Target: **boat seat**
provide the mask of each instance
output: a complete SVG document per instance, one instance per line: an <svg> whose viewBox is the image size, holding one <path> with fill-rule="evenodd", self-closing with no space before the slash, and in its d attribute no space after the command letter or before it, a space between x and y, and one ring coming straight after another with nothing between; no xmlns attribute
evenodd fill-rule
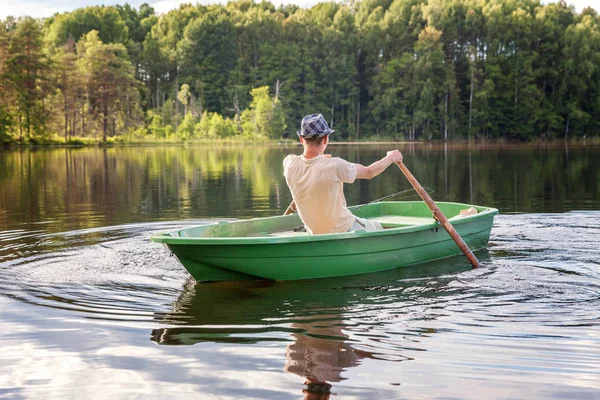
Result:
<svg viewBox="0 0 600 400"><path fill-rule="evenodd" d="M387 216L383 216L372 218L374 220L380 222L385 229L409 226L427 225L436 222L432 217L417 217L401 216L389 215ZM270 233L266 236L272 237L307 236L308 232L280 231Z"/></svg>
<svg viewBox="0 0 600 400"><path fill-rule="evenodd" d="M372 218L372 219L381 223L384 228L388 228L410 226L414 226L425 225L430 224L436 221L431 217L414 217L404 216L388 215Z"/></svg>
<svg viewBox="0 0 600 400"><path fill-rule="evenodd" d="M287 237L291 236L295 237L302 236L306 236L310 235L305 231L301 232L287 231L279 231L281 232L277 232L269 233L268 236L271 237Z"/></svg>

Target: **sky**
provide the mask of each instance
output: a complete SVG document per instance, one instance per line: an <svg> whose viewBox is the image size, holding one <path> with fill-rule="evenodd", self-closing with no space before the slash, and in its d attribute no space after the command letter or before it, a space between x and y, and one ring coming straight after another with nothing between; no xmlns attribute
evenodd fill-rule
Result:
<svg viewBox="0 0 600 400"><path fill-rule="evenodd" d="M181 4L186 3L200 3L204 4L217 3L221 3L225 4L227 0L147 0L108 0L104 1L100 0L7 0L0 0L0 18L3 19L10 15L17 17L27 15L38 18L50 16L57 12L71 11L77 8L88 6L104 4L108 5L128 3L136 7L145 2L153 6L158 13L164 13L176 8ZM578 12L582 11L586 6L591 6L600 12L600 0L567 0L568 3L573 4ZM273 4L290 3L298 5L302 7L311 7L319 1L317 0L271 0ZM542 3L550 3L556 1L550 0L542 0Z"/></svg>

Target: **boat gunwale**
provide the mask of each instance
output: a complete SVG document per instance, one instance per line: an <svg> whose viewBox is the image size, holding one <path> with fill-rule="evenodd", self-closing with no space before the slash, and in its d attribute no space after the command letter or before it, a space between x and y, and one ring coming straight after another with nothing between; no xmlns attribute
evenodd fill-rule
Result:
<svg viewBox="0 0 600 400"><path fill-rule="evenodd" d="M252 257L248 257L247 255L241 256L235 255L237 256L213 256L205 257L205 259L210 259L214 260L215 258L222 259L247 259L251 258L256 259L276 259L289 258L278 256L263 255ZM403 249L414 249L450 242L454 243L452 238L448 235L446 238L404 247L395 248L394 250ZM346 253L332 253L324 255L319 255L319 258L333 258L350 255L359 257L364 255L377 254L383 252L380 250L375 251L368 251L358 252L354 251L350 254ZM465 239L472 236L476 236L489 231L487 228L482 230L463 235ZM314 258L314 255L294 255L293 258L297 259L308 258ZM471 251L478 251L488 246L486 245L479 247L472 247ZM226 267L229 269L247 274L247 272L240 271L232 267ZM445 258L450 256L443 256L440 258ZM455 255L459 255L462 253L458 253ZM264 278L268 280L272 278ZM428 260L422 262L428 262Z"/></svg>
<svg viewBox="0 0 600 400"><path fill-rule="evenodd" d="M253 218L245 220L237 220L232 222L224 221L216 222L208 224L185 228L167 233L152 235L151 242L162 243L169 245L193 245L197 246L210 245L245 245L268 244L293 244L297 243L330 241L347 239L364 238L410 233L434 228L443 226L437 221L420 225L412 225L388 228L381 231L356 231L336 233L295 236L263 236L241 237L190 237L170 236L174 233L198 228L200 226L206 226L250 221L257 220L263 220L269 218L286 218L283 216L275 216L271 217L266 217ZM486 207L477 214L461 217L450 221L453 226L459 226L476 220L488 218L498 214L498 209L490 207ZM460 203L448 203L470 207L476 207L483 208L483 206L476 206Z"/></svg>

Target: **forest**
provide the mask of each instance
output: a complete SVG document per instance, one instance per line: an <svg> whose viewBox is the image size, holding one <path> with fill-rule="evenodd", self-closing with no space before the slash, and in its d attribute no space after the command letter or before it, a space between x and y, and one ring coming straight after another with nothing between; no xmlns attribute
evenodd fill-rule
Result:
<svg viewBox="0 0 600 400"><path fill-rule="evenodd" d="M272 3L241 0L222 5L186 5L162 15L145 3L137 9L127 5L88 7L38 20L28 17L0 19L0 143L90 143L145 140L172 141L236 139L255 140L294 138L303 115L321 112L336 132L336 140L404 140L411 141L493 139L526 141L541 138L600 137L600 16L590 7L579 13L564 1L543 5L537 0L370 0L320 3L308 9L290 5L276 7Z"/></svg>

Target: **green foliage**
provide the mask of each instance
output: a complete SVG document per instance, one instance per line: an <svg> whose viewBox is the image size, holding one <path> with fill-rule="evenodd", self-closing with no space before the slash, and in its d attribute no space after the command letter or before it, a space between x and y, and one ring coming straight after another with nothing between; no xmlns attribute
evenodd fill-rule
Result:
<svg viewBox="0 0 600 400"><path fill-rule="evenodd" d="M5 68L5 78L12 87L16 109L14 122L17 126L19 140L31 140L35 134L46 135L45 124L46 114L43 108L43 101L47 85L48 62L43 52L42 45L42 34L40 26L34 19L27 17L20 21L12 35L7 51L8 55ZM7 116L3 119L7 122Z"/></svg>
<svg viewBox="0 0 600 400"><path fill-rule="evenodd" d="M181 124L177 128L176 135L182 140L188 140L193 137L194 133L194 128L196 123L196 119L191 113L185 114L185 116Z"/></svg>
<svg viewBox="0 0 600 400"><path fill-rule="evenodd" d="M122 21L126 24L129 38L135 43L139 43L143 42L152 27L158 20L158 19L153 8L146 3L143 3L140 7L139 11L127 4L123 5L118 4L114 6L120 16Z"/></svg>
<svg viewBox="0 0 600 400"><path fill-rule="evenodd" d="M96 31L91 31L78 42L77 50L80 57L77 62L78 67L82 75L87 95L87 99L93 114L99 115L101 119L103 140L106 141L109 133L114 137L117 120L123 121L126 126L130 124L130 118L136 116L139 100L138 84L135 79L133 67L127 57L127 49L121 44L103 44Z"/></svg>
<svg viewBox="0 0 600 400"><path fill-rule="evenodd" d="M137 9L127 5L85 7L40 21L29 18L0 20L0 141L42 142L59 133L67 141L73 137L108 138L124 136L141 128L155 138L189 139L240 136L248 138L277 138L291 136L303 115L318 112L324 114L339 139L368 140L370 136L412 140L491 138L527 140L537 137L570 137L597 135L600 130L600 17L590 8L578 14L563 2L542 5L536 0L372 0L320 3L309 9L242 0L223 5L186 5L160 16L146 3Z"/></svg>
<svg viewBox="0 0 600 400"><path fill-rule="evenodd" d="M269 95L269 89L266 85L262 87L256 88L251 91L252 101L249 108L241 114L243 135L250 138L273 138L280 137L286 127L284 115L280 103L277 99L271 99Z"/></svg>
<svg viewBox="0 0 600 400"><path fill-rule="evenodd" d="M165 136L166 138L170 138L174 136L175 132L173 126L169 124L165 126Z"/></svg>
<svg viewBox="0 0 600 400"><path fill-rule="evenodd" d="M185 84L181 85L181 90L177 93L177 97L178 101L184 105L184 114L188 115L187 114L187 107L189 103L190 95L189 85Z"/></svg>
<svg viewBox="0 0 600 400"><path fill-rule="evenodd" d="M98 32L100 40L105 43L120 43L125 44L129 37L129 31L127 25L116 8L103 6L93 6L77 9L73 12L60 14L54 17L48 29L48 38L54 46L59 46L63 44L70 38L77 41L88 33L94 30Z"/></svg>
<svg viewBox="0 0 600 400"><path fill-rule="evenodd" d="M10 88L11 83L7 76L7 69L6 60L9 54L9 37L6 25L4 22L0 21L0 93L3 93L0 97L0 143L8 143L11 139L10 131L13 124L11 110L10 108L13 101L14 92Z"/></svg>
<svg viewBox="0 0 600 400"><path fill-rule="evenodd" d="M183 104L187 106L188 104L190 95L189 90L189 85L185 84L181 86L181 90L178 92L177 97L179 101Z"/></svg>
<svg viewBox="0 0 600 400"><path fill-rule="evenodd" d="M10 118L10 114L4 109L0 108L0 144L10 142L11 138L9 134L9 129L12 124L12 122Z"/></svg>
<svg viewBox="0 0 600 400"><path fill-rule="evenodd" d="M163 125L162 117L159 115L149 112L149 115L151 119L151 121L148 127L150 134L159 139L161 138L165 138L166 136L165 128Z"/></svg>
<svg viewBox="0 0 600 400"><path fill-rule="evenodd" d="M194 82L196 96L200 98L206 109L221 112L228 104L227 94L225 90L229 74L232 70L236 62L235 39L235 31L232 21L219 11L215 11L203 14L189 22L183 33L183 37L178 44L179 59L183 75L191 77L190 82Z"/></svg>
<svg viewBox="0 0 600 400"><path fill-rule="evenodd" d="M223 118L219 113L209 113L205 111L202 116L201 121L194 126L194 136L198 138L218 139L236 136L238 132L234 121L228 118Z"/></svg>

